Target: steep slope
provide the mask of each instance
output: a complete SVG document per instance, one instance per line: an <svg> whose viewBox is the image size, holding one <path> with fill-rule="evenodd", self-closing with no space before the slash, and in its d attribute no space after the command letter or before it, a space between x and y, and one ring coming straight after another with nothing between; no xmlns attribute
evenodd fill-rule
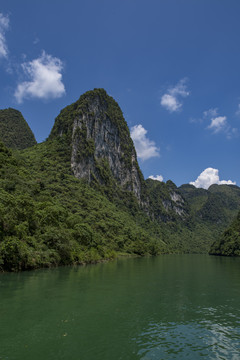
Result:
<svg viewBox="0 0 240 360"><path fill-rule="evenodd" d="M83 179L96 188L102 191L111 198L120 199L131 199L134 194L135 199L144 211L153 219L159 222L166 221L173 218L186 216L184 208L184 200L179 192L176 196L177 187L172 183L173 187L155 182L145 182L138 164L136 153L127 124L120 108L113 98L108 95L104 89L94 89L83 94L78 101L62 110L56 120L48 140L57 139L62 139L67 142L70 149L70 156L72 172L79 179ZM158 206L156 204L156 191L158 194L157 199L163 197Z"/></svg>
<svg viewBox="0 0 240 360"><path fill-rule="evenodd" d="M21 113L17 110L11 108L7 108L9 109L0 110L0 140L8 147L15 149L22 149L33 146L37 143L35 137L26 121L23 117Z"/></svg>
<svg viewBox="0 0 240 360"><path fill-rule="evenodd" d="M102 89L94 89L83 94L78 101L62 110L59 116L57 117L49 139L55 139L64 136L71 147L71 167L74 175L79 179L85 179L88 183L92 182L96 182L102 185L116 185L121 187L121 189L133 192L140 202L143 182L143 177L138 164L135 150L126 121L124 120L122 112L117 103Z"/></svg>
<svg viewBox="0 0 240 360"><path fill-rule="evenodd" d="M85 182L76 178L72 175L67 148L65 142L56 140L43 143L18 153L17 159L13 152L0 143L0 270L15 271L60 265L89 263L112 258L118 253L124 253L141 255L148 254L158 254L167 252L167 246L161 239L154 226L151 222L144 226L146 219L136 207L133 215L124 207L109 201L106 196L91 187Z"/></svg>
<svg viewBox="0 0 240 360"><path fill-rule="evenodd" d="M240 189L238 186L230 185L211 185L208 190L200 188L196 188L192 185L186 184L179 187L179 191L189 204L191 221L191 227L193 236L198 238L199 244L205 244L205 251L209 252L211 245L218 239L219 239L224 230L228 227L236 216L240 207Z"/></svg>
<svg viewBox="0 0 240 360"><path fill-rule="evenodd" d="M173 182L169 180L165 183L150 179L148 179L145 181L147 192L148 201L149 207L148 205L149 212L151 217L160 222L176 221L183 220L189 217L189 208L187 203L180 192L177 187Z"/></svg>
<svg viewBox="0 0 240 360"><path fill-rule="evenodd" d="M212 245L209 252L210 255L234 256L240 256L240 212L239 212L236 218L229 227Z"/></svg>
<svg viewBox="0 0 240 360"><path fill-rule="evenodd" d="M192 215L195 216L196 221L202 223L212 225L216 225L220 231L228 226L236 215L240 207L240 189L238 186L230 185L214 185L210 186L208 190L196 188L192 185L182 185L179 189L180 192L185 198L189 203Z"/></svg>

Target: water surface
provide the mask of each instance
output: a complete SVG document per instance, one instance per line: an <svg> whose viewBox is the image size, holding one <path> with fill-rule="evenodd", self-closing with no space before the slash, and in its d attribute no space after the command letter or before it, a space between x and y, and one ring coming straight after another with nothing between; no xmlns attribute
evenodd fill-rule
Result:
<svg viewBox="0 0 240 360"><path fill-rule="evenodd" d="M15 274L0 274L0 360L80 360L175 359L240 359L240 259L216 257L201 255L169 255L161 257L125 259L107 263L82 267L65 267L48 270L40 270Z"/></svg>

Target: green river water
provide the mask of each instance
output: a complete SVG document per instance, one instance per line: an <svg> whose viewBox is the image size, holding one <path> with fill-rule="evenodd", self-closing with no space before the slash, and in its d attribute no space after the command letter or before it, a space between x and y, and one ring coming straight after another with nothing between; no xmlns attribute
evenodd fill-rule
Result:
<svg viewBox="0 0 240 360"><path fill-rule="evenodd" d="M194 360L201 359L240 359L240 258L227 258L202 255L169 255L160 257L123 259L103 264L74 267L65 267L18 273L4 273L0 275L0 360L83 360L174 359Z"/></svg>

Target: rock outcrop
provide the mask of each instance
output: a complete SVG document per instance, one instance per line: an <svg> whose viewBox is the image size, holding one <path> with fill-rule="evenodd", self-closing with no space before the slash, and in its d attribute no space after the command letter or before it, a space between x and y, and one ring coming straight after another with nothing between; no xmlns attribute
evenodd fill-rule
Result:
<svg viewBox="0 0 240 360"><path fill-rule="evenodd" d="M189 208L187 203L181 194L176 186L172 181L168 180L166 183L157 181L158 180L147 179L146 182L149 200L149 211L151 215L151 218L156 220L159 222L164 221L162 222L173 221L180 217L184 219L189 218Z"/></svg>
<svg viewBox="0 0 240 360"><path fill-rule="evenodd" d="M50 135L50 139L59 136L65 136L71 147L71 166L73 173L77 178L87 180L88 182L97 181L101 184L109 184L109 182L114 182L124 190L132 191L140 203L142 189L142 185L144 181L142 174L138 165L136 153L127 124L123 117L122 111L116 102L102 89L94 89L83 94L77 102L64 109L56 119L54 126Z"/></svg>
<svg viewBox="0 0 240 360"><path fill-rule="evenodd" d="M71 151L70 159L72 172L78 179L84 179L89 183L96 183L106 187L116 189L116 186L122 190L132 192L136 197L140 206L148 215L151 218L161 222L175 219L176 216L182 218L188 216L188 210L185 201L174 184L170 180L167 184L152 180L145 181L142 174L137 161L137 157L133 142L130 136L129 129L120 108L113 98L108 95L104 89L94 89L83 94L78 101L62 110L58 117L57 117L49 138L52 139L61 137L67 141Z"/></svg>

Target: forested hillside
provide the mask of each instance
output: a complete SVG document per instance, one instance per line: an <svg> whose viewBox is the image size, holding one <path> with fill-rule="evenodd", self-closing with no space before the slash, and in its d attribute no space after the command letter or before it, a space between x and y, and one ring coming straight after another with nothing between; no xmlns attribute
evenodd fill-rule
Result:
<svg viewBox="0 0 240 360"><path fill-rule="evenodd" d="M0 110L0 140L8 147L15 149L23 149L34 145L37 143L35 137L26 121L23 117L21 113L17 110L11 108L7 108L9 109Z"/></svg>
<svg viewBox="0 0 240 360"><path fill-rule="evenodd" d="M206 190L197 189L190 185L184 185L179 188L170 180L165 183L149 179L145 181L138 164L135 150L128 128L118 104L102 89L96 89L83 94L78 101L62 110L57 119L48 140L40 144L35 144L35 139L31 142L26 135L24 121L20 127L18 119L14 130L16 110L6 112L13 115L10 120L5 116L5 122L12 131L5 133L0 128L2 141L9 147L0 142L0 270L14 271L61 265L90 263L110 259L121 254L152 255L171 253L207 253L211 245L236 215L240 205L240 190L237 186L215 185ZM15 135L18 131L18 146Z"/></svg>
<svg viewBox="0 0 240 360"><path fill-rule="evenodd" d="M240 256L240 212L239 212L236 218L232 223L227 230L224 231L220 238L215 241L212 245L209 253L212 255L233 256Z"/></svg>
<svg viewBox="0 0 240 360"><path fill-rule="evenodd" d="M123 204L119 206L110 201L101 193L73 176L67 159L67 150L61 142L51 141L38 145L21 153L14 154L2 144L0 150L1 161L0 176L0 265L3 270L18 270L64 264L73 264L93 262L114 257L116 252L133 253L141 255L163 253L167 251L166 246L156 234L151 237L151 225L147 225L148 231L142 226L146 220L140 212L134 199L128 200L131 211L126 212Z"/></svg>
<svg viewBox="0 0 240 360"><path fill-rule="evenodd" d="M202 234L205 233L205 238L208 239L208 247L220 237L222 233L230 224L237 214L240 208L240 187L233 185L211 185L208 190L200 188L196 188L192 185L187 185L180 186L179 190L182 195L187 201L190 208L190 212L195 228L194 233Z"/></svg>

